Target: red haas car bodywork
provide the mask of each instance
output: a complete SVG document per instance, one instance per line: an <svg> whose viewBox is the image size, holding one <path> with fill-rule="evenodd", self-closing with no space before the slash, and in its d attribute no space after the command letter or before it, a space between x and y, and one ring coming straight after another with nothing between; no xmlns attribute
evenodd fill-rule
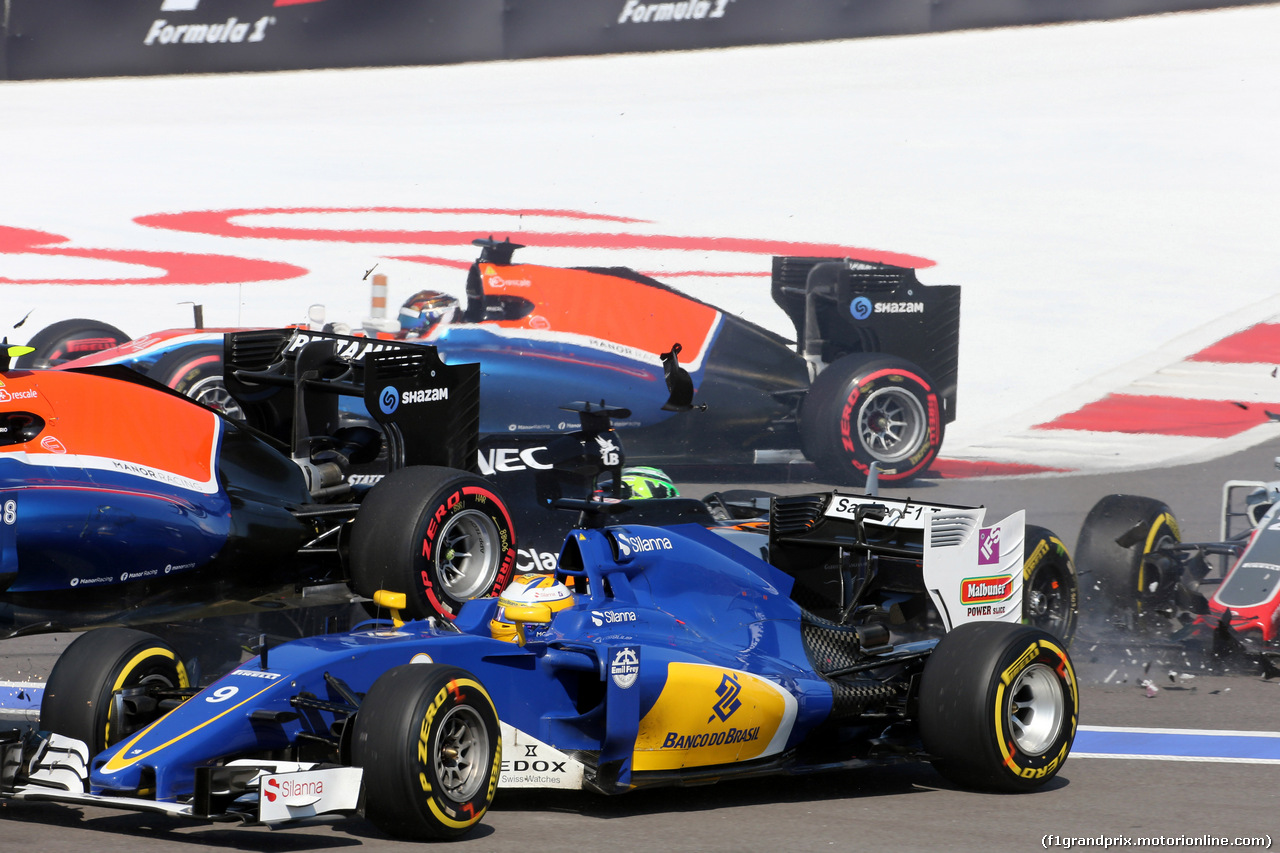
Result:
<svg viewBox="0 0 1280 853"><path fill-rule="evenodd" d="M1218 658L1242 657L1260 662L1269 674L1280 674L1275 664L1280 655L1280 482L1228 481L1223 490L1220 539L1206 542L1184 542L1175 515L1165 503L1148 497L1118 494L1101 498L1085 519L1076 553L1077 565L1092 577L1086 615L1094 621L1129 631L1155 636L1164 635L1187 645L1203 647Z"/></svg>

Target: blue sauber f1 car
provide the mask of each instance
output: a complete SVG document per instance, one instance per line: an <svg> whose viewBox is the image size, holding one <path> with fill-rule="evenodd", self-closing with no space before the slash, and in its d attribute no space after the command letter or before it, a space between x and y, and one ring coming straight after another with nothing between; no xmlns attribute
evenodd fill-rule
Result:
<svg viewBox="0 0 1280 853"><path fill-rule="evenodd" d="M978 789L1019 792L1040 788L1061 770L1075 737L1080 693L1064 644L1041 630L1017 624L1022 615L1023 513L988 526L981 508L924 504L865 495L825 493L773 498L768 530L769 563L732 541L734 534L691 523L663 526L617 523L607 502L586 501L589 524L566 537L554 576L519 576L501 598L467 601L453 622L399 620L404 595L385 589L374 596L392 619L268 648L199 692L179 688L178 664L166 644L134 629L106 628L86 635L68 648L49 677L38 732L4 738L0 789L8 798L153 811L201 819L275 822L333 812L358 812L397 838L448 838L464 834L482 819L498 788L547 787L615 794L642 787L839 769L886 761L928 760L951 781ZM840 620L821 618L793 599L796 567L840 567L849 586ZM902 613L926 599L941 616L942 636L914 631Z"/></svg>

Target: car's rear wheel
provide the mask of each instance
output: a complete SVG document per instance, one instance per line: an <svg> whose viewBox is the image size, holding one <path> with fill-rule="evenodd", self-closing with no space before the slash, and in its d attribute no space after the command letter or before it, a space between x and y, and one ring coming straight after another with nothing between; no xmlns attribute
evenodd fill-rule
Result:
<svg viewBox="0 0 1280 853"><path fill-rule="evenodd" d="M943 636L927 662L920 681L919 720L922 742L939 772L956 784L986 790L1017 792L1040 788L1058 773L1070 752L1078 720L1080 694L1071 661L1062 643L1045 632L1031 627L995 622L966 623Z"/></svg>
<svg viewBox="0 0 1280 853"><path fill-rule="evenodd" d="M118 742L159 718L163 714L154 692L190 687L185 667L174 650L166 643L153 635L130 628L111 627L92 630L77 637L58 658L47 680L41 707L40 724L41 729L84 741L93 755Z"/></svg>
<svg viewBox="0 0 1280 853"><path fill-rule="evenodd" d="M446 839L459 837L479 823L493 799L501 766L501 730L494 703L480 681L463 669L433 664L405 664L387 671L374 682L355 717L352 744L352 763L364 768L364 815L387 834L406 839Z"/></svg>
<svg viewBox="0 0 1280 853"><path fill-rule="evenodd" d="M1045 528L1027 525L1025 531L1023 586L1023 605L1024 623L1043 630L1060 639L1064 644L1069 645L1074 637L1077 625L1079 602L1078 580L1075 566L1066 547L1057 536Z"/></svg>
<svg viewBox="0 0 1280 853"><path fill-rule="evenodd" d="M222 346L204 344L180 348L161 357L149 373L149 377L207 406L234 418L243 419L244 413L240 403L229 393L224 380Z"/></svg>
<svg viewBox="0 0 1280 853"><path fill-rule="evenodd" d="M1156 629L1169 626L1160 606L1172 600L1176 578L1168 577L1149 556L1180 541L1180 530L1176 519L1169 507L1161 501L1146 497L1113 493L1099 500L1087 515L1081 529L1075 554L1077 564L1085 574L1086 614L1139 630Z"/></svg>
<svg viewBox="0 0 1280 853"><path fill-rule="evenodd" d="M943 435L940 400L931 380L916 366L904 360L876 354L851 354L836 360L818 375L805 397L799 416L801 446L805 456L844 482L862 484L873 462L877 465L881 481L906 481L925 471L938 454Z"/></svg>
<svg viewBox="0 0 1280 853"><path fill-rule="evenodd" d="M379 589L406 594L406 614L413 618L440 617L452 620L465 600L499 594L511 580L516 560L515 533L507 506L485 479L454 469L430 466L415 466L391 472L372 489L362 503L352 527L350 556L353 587L357 593L371 598Z"/></svg>
<svg viewBox="0 0 1280 853"><path fill-rule="evenodd" d="M44 368L55 367L68 362L127 343L131 338L119 329L107 323L90 319L76 318L56 322L33 335L27 345L33 347L35 351L19 357L14 361L14 366L21 369Z"/></svg>

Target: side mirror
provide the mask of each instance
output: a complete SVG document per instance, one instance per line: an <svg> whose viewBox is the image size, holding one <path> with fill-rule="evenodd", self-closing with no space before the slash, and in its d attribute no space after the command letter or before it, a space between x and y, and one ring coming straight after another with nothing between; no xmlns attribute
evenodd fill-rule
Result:
<svg viewBox="0 0 1280 853"><path fill-rule="evenodd" d="M9 345L6 339L0 346L0 371L8 370L12 359L34 352L34 348L26 346L16 345Z"/></svg>
<svg viewBox="0 0 1280 853"><path fill-rule="evenodd" d="M397 593L386 590L379 590L374 593L373 600L380 607L390 611L393 622L397 628L405 624L399 614L407 606L407 596L403 593Z"/></svg>
<svg viewBox="0 0 1280 853"><path fill-rule="evenodd" d="M532 603L521 605L507 605L503 607L503 615L515 625L519 645L523 646L527 643L526 624L547 625L551 622L553 614L549 605L541 603Z"/></svg>
<svg viewBox="0 0 1280 853"><path fill-rule="evenodd" d="M662 407L664 411L688 411L694 408L692 401L694 390L691 375L678 363L678 356L682 348L679 343L674 343L671 350L661 355L665 380L669 394L668 400ZM697 408L705 410L705 405Z"/></svg>

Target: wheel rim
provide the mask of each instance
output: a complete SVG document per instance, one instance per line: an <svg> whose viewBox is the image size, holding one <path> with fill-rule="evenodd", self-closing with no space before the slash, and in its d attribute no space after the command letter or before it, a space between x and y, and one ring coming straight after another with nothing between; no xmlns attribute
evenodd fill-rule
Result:
<svg viewBox="0 0 1280 853"><path fill-rule="evenodd" d="M227 389L222 376L211 376L197 381L188 391L186 395L202 404L233 418L244 419L244 412L240 405Z"/></svg>
<svg viewBox="0 0 1280 853"><path fill-rule="evenodd" d="M1064 573L1060 570L1046 569L1034 573L1027 592L1027 615L1034 626L1060 637L1070 618Z"/></svg>
<svg viewBox="0 0 1280 853"><path fill-rule="evenodd" d="M138 731L157 717L158 713L133 714L128 711L127 699L145 696L148 687L158 687L164 689L174 689L177 685L174 679L163 673L152 673L112 694L111 701L107 707L106 740L108 746L119 742L130 735Z"/></svg>
<svg viewBox="0 0 1280 853"><path fill-rule="evenodd" d="M1064 691L1055 671L1045 664L1034 663L1021 673L1010 689L1006 713L1014 743L1022 753L1033 756L1043 754L1057 739L1065 718L1065 702Z"/></svg>
<svg viewBox="0 0 1280 853"><path fill-rule="evenodd" d="M1147 577L1147 564L1145 558L1147 554L1159 552L1163 549L1176 543L1176 539L1166 531L1154 541L1151 548L1143 553L1139 558L1137 573L1137 592L1138 596L1137 607L1141 610L1141 597L1154 591L1154 589L1148 589L1150 582ZM1154 580L1157 584L1160 579L1158 575ZM1163 520L1159 524L1163 527Z"/></svg>
<svg viewBox="0 0 1280 853"><path fill-rule="evenodd" d="M858 431L863 447L877 462L894 463L911 456L921 445L927 423L924 407L916 396L906 389L891 387L874 391L868 396L859 416Z"/></svg>
<svg viewBox="0 0 1280 853"><path fill-rule="evenodd" d="M470 802L488 780L489 774L488 757L490 752L489 735L483 720L474 708L463 705L450 709L441 722L434 757L434 767L437 779L446 795L455 802Z"/></svg>
<svg viewBox="0 0 1280 853"><path fill-rule="evenodd" d="M489 516L477 510L464 510L453 517L440 533L442 548L439 563L441 582L446 592L456 600L466 600L476 596L494 582L499 566L498 527Z"/></svg>

